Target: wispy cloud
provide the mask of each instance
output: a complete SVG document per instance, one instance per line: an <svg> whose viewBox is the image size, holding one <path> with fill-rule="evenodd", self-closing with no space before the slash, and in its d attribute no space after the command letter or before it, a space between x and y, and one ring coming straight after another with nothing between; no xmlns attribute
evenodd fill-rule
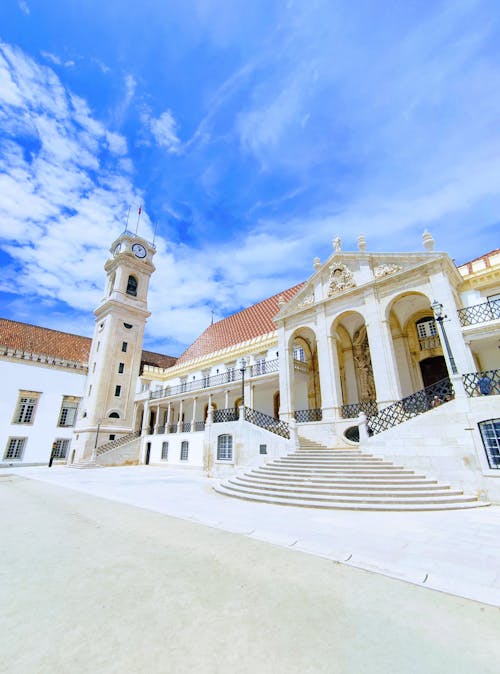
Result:
<svg viewBox="0 0 500 674"><path fill-rule="evenodd" d="M143 120L153 136L157 144L161 147L172 153L178 153L181 149L181 142L177 134L177 124L170 110L166 110L157 118L151 117L148 112L143 115Z"/></svg>
<svg viewBox="0 0 500 674"><path fill-rule="evenodd" d="M42 51L41 54L46 60L55 65L67 67L72 67L76 64L74 60L68 60L64 61L58 56L52 53L46 51Z"/></svg>
<svg viewBox="0 0 500 674"><path fill-rule="evenodd" d="M26 0L19 0L18 4L20 9L26 16L30 16L30 8Z"/></svg>

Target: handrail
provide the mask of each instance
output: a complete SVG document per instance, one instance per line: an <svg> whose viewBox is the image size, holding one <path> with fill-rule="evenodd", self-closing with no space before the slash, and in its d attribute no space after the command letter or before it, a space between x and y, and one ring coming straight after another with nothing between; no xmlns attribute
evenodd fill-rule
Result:
<svg viewBox="0 0 500 674"><path fill-rule="evenodd" d="M294 412L294 418L298 423L302 423L313 422L322 420L322 408L315 408L311 409L299 410Z"/></svg>
<svg viewBox="0 0 500 674"><path fill-rule="evenodd" d="M341 414L343 419L357 418L361 411L365 413L367 417L369 417L377 414L378 408L376 400L369 400L356 403L343 404L341 408Z"/></svg>

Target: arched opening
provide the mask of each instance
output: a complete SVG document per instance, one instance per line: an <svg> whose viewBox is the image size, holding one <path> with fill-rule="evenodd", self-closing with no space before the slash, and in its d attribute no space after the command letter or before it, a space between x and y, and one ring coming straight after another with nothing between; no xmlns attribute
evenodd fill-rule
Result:
<svg viewBox="0 0 500 674"><path fill-rule="evenodd" d="M129 275L127 283L127 287L126 292L129 295L133 296L137 296L137 290L138 284L137 280L133 275Z"/></svg>
<svg viewBox="0 0 500 674"><path fill-rule="evenodd" d="M299 416L305 421L309 420L309 412L321 410L322 403L321 399L320 378L319 372L316 335L310 328L304 327L296 331L290 341L290 350L293 363L292 391L293 411L304 413Z"/></svg>
<svg viewBox="0 0 500 674"><path fill-rule="evenodd" d="M109 418L118 419L120 418L120 416L118 412L112 412L109 414Z"/></svg>
<svg viewBox="0 0 500 674"><path fill-rule="evenodd" d="M276 391L273 397L273 414L275 419L279 419L280 405L280 392Z"/></svg>

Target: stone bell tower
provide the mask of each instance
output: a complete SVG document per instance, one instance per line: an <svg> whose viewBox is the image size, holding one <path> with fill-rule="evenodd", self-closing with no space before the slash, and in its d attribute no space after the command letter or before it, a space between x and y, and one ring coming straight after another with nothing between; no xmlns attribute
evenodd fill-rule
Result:
<svg viewBox="0 0 500 674"><path fill-rule="evenodd" d="M75 462L95 458L95 450L99 445L132 432L134 400L137 380L140 368L144 329L149 314L147 306L147 294L150 277L155 269L152 260L155 250L154 245L128 231L124 231L113 243L110 249L111 256L106 262L104 268L107 275L107 283L105 295L99 307L94 311L95 321L86 386L73 436L71 456Z"/></svg>

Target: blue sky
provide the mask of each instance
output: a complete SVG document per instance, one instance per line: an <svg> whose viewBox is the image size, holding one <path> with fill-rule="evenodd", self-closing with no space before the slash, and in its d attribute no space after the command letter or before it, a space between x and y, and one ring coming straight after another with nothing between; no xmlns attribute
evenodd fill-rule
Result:
<svg viewBox="0 0 500 674"><path fill-rule="evenodd" d="M152 278L146 346L177 356L210 322L213 311L217 319L308 278L314 257L328 258L333 236L341 235L344 250L355 250L357 235L366 235L369 250L422 250L421 233L429 228L437 246L461 263L499 246L500 180L500 3L477 0L403 2L356 0L141 0L3 0L0 6L0 208L1 316L91 336L94 308L100 303L105 283L103 267L110 243L124 227L129 207L143 206L139 233L150 240L157 225L157 270Z"/></svg>

